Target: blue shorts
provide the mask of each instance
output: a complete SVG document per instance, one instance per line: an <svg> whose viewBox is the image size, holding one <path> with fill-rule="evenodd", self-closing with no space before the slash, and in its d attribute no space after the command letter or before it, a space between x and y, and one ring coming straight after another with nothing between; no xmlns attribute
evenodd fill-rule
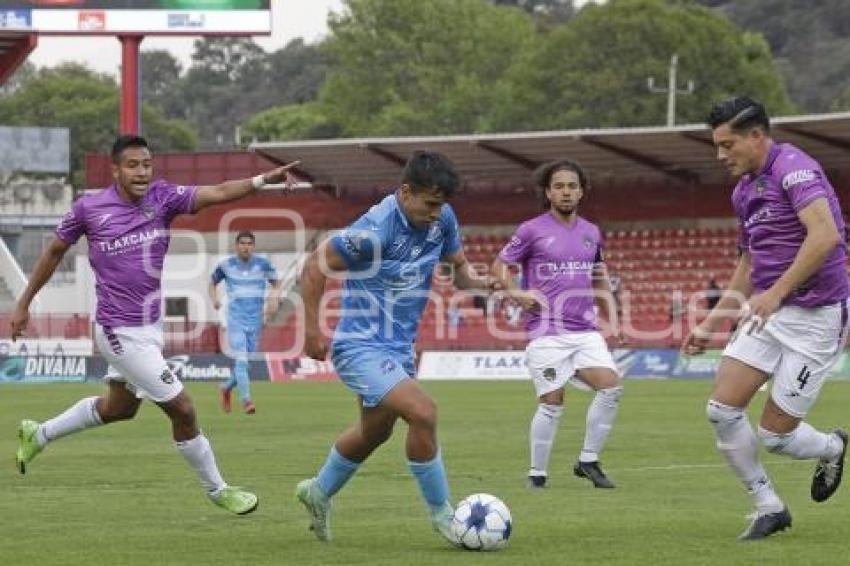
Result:
<svg viewBox="0 0 850 566"><path fill-rule="evenodd" d="M332 362L342 381L354 392L362 398L363 406L370 408L376 407L391 389L404 380L412 377L415 371L413 354L377 348L353 347L355 348L334 348L332 355Z"/></svg>

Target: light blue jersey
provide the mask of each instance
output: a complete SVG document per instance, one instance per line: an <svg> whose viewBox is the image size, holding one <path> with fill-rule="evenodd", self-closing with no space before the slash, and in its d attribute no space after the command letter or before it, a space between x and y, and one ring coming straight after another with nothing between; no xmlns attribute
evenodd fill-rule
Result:
<svg viewBox="0 0 850 566"><path fill-rule="evenodd" d="M394 194L385 198L349 227L332 239L332 244L347 264L349 275L345 282L342 300L342 315L334 337L334 348L368 345L397 350L409 349L416 338L420 318L427 302L434 268L441 258L456 253L461 247L456 216L449 204L443 205L440 218L426 229L419 229L410 224L400 207Z"/></svg>
<svg viewBox="0 0 850 566"><path fill-rule="evenodd" d="M215 285L224 280L228 299L227 319L229 328L238 327L242 328L257 329L262 326L263 312L267 283L276 283L280 278L277 271L267 259L254 255L246 263L236 256L231 256L221 261L212 274L211 280Z"/></svg>
<svg viewBox="0 0 850 566"><path fill-rule="evenodd" d="M461 248L457 219L451 207L444 204L439 220L421 230L410 224L399 205L395 195L389 195L348 228L332 238L331 243L346 263L349 272L343 287L342 314L334 336L332 347L334 365L344 382L363 399L364 406L375 406L392 387L413 374L413 347L422 313L427 303L434 269L440 259L458 252Z"/></svg>

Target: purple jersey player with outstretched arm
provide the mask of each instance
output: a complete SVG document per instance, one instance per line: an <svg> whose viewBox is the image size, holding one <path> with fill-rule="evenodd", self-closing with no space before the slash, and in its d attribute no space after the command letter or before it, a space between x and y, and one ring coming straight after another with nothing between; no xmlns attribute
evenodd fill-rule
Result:
<svg viewBox="0 0 850 566"><path fill-rule="evenodd" d="M529 485L534 488L545 487L548 475L548 463L563 407L565 385L569 382L581 389L594 389L596 395L588 410L585 440L574 469L575 476L587 478L598 488L613 488L614 484L600 468L599 457L614 423L623 389L620 374L597 326L596 307L606 316L617 336L616 311L602 254L602 240L599 228L577 215L578 206L588 187L587 177L579 165L567 160L545 164L535 174L537 184L544 193L545 213L522 224L494 262L493 271L510 297L521 305L526 314L526 326L531 340L526 349L527 361L539 402L530 427L531 467L529 473ZM522 275L522 288L517 287L510 273L509 264L519 265Z"/></svg>
<svg viewBox="0 0 850 566"><path fill-rule="evenodd" d="M700 354L722 321L740 312L743 320L725 348L706 413L715 431L717 446L752 498L756 510L751 523L739 538L743 540L759 540L791 526L791 516L785 503L779 498L758 458L758 439L770 452L798 459L817 459L810 495L815 502L826 501L840 485L848 436L842 429L822 433L803 421L815 402L829 370L843 348L847 324L848 279L846 274L845 229L836 194L819 164L797 147L774 142L769 135L769 119L763 106L748 97L736 97L715 105L708 119L719 159L739 181L731 197L739 223L740 260L727 289L717 305L686 339L682 347L686 354ZM773 384L755 434L744 412L754 395L772 377Z"/></svg>
<svg viewBox="0 0 850 566"><path fill-rule="evenodd" d="M229 511L239 514L251 513L256 507L259 499L253 493L228 485L220 474L209 442L199 428L192 401L177 377L173 375L162 355L161 290L162 269L169 242L169 227L176 216L196 212L208 206L232 201L252 193L266 184L287 181L288 171L294 163L248 179L229 181L213 186L182 186L160 181L152 181L152 157L146 141L138 136L126 135L118 138L112 148L114 184L94 194L79 198L59 225L54 238L36 265L29 284L18 301L11 319L13 339L24 335L29 321L29 307L36 294L49 279L67 250L83 235L87 237L90 263L95 274L97 302L95 340L101 353L110 365L105 379L109 387L106 396L85 398L55 417L42 423L23 420L18 429L19 443L15 460L21 474L25 473L30 462L52 441L82 430L134 417L144 397L159 405L171 421L176 447L194 470L212 502Z"/></svg>

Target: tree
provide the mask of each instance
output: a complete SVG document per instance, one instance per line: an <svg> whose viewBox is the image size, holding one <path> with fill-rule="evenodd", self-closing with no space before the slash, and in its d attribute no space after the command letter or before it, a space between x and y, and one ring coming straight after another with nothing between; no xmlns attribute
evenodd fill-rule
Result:
<svg viewBox="0 0 850 566"><path fill-rule="evenodd" d="M848 86L831 102L830 106L830 110L836 112L846 111L850 111L850 86Z"/></svg>
<svg viewBox="0 0 850 566"><path fill-rule="evenodd" d="M330 138L340 134L339 127L331 122L322 112L316 103L305 103L272 108L255 114L250 117L243 127L242 132L243 139L254 141L271 141Z"/></svg>
<svg viewBox="0 0 850 566"><path fill-rule="evenodd" d="M44 68L12 94L0 99L0 123L16 126L68 127L70 131L71 181L77 191L85 188L84 158L86 153L102 153L110 148L118 132L118 122L120 99L118 86L111 76L94 72L81 65L68 63L53 68ZM196 141L194 134L185 124L167 120L154 108L146 104L142 109L144 135L148 136L154 147L160 150L189 150L194 148Z"/></svg>
<svg viewBox="0 0 850 566"><path fill-rule="evenodd" d="M677 122L702 122L706 112L714 101L736 94L749 94L762 100L773 115L793 111L781 76L772 63L767 43L755 34L743 34L724 18L689 2L666 2L659 0L612 0L604 5L588 5L568 24L546 35L537 49L531 52L511 68L509 86L500 91L501 100L494 107L492 122L496 129L545 129L659 125L665 122L667 97L650 93L646 87L647 77L653 76L666 82L670 55L679 54L679 80L694 80L696 87L694 95L678 97Z"/></svg>
<svg viewBox="0 0 850 566"><path fill-rule="evenodd" d="M193 63L179 84L178 92L182 103L172 116L185 119L196 126L203 146L208 147L232 146L237 126L245 116L256 110L253 97L256 91L264 86L263 80L268 68L266 53L250 38L216 37L206 37L195 42L195 51L192 56Z"/></svg>
<svg viewBox="0 0 850 566"><path fill-rule="evenodd" d="M807 112L821 112L827 110L845 87L850 69L850 3L845 0L755 0L695 0L699 3L715 7L742 28L764 34L779 67L786 79L791 97Z"/></svg>
<svg viewBox="0 0 850 566"><path fill-rule="evenodd" d="M162 50L141 51L139 61L141 72L141 95L143 100L160 109L166 116L176 116L180 115L183 103L182 98L179 94L182 66L178 60L167 51Z"/></svg>
<svg viewBox="0 0 850 566"><path fill-rule="evenodd" d="M32 63L28 61L24 61L22 65L0 86L0 94L7 95L12 93L17 90L28 81L36 75L36 66Z"/></svg>
<svg viewBox="0 0 850 566"><path fill-rule="evenodd" d="M544 28L564 23L573 17L575 10L572 0L490 0L495 5L513 7L522 9L538 19L538 24Z"/></svg>
<svg viewBox="0 0 850 566"><path fill-rule="evenodd" d="M531 18L520 10L496 7L478 0L347 0L345 13L332 16L329 23L333 35L325 43L333 65L319 97L322 112L331 122L340 125L345 135L445 134L477 131L487 128L484 119L490 110L497 87L511 63L536 36Z"/></svg>

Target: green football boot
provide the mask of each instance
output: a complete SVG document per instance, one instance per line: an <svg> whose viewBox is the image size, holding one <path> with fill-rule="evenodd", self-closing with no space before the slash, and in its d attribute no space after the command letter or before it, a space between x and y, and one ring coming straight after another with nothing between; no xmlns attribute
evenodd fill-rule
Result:
<svg viewBox="0 0 850 566"><path fill-rule="evenodd" d="M18 427L17 433L19 440L19 445L16 454L16 466L21 474L26 474L26 466L44 449L38 442L36 436L40 423L30 420L22 420Z"/></svg>
<svg viewBox="0 0 850 566"><path fill-rule="evenodd" d="M233 513L240 515L244 515L252 512L258 507L258 497L254 494L247 491L239 487L227 486L221 490L216 497L209 496L214 504Z"/></svg>
<svg viewBox="0 0 850 566"><path fill-rule="evenodd" d="M318 539L324 541L330 541L332 537L330 527L331 500L320 491L315 478L311 478L302 481L297 485L295 494L297 499L304 505L310 515L311 519L310 530L312 530Z"/></svg>

